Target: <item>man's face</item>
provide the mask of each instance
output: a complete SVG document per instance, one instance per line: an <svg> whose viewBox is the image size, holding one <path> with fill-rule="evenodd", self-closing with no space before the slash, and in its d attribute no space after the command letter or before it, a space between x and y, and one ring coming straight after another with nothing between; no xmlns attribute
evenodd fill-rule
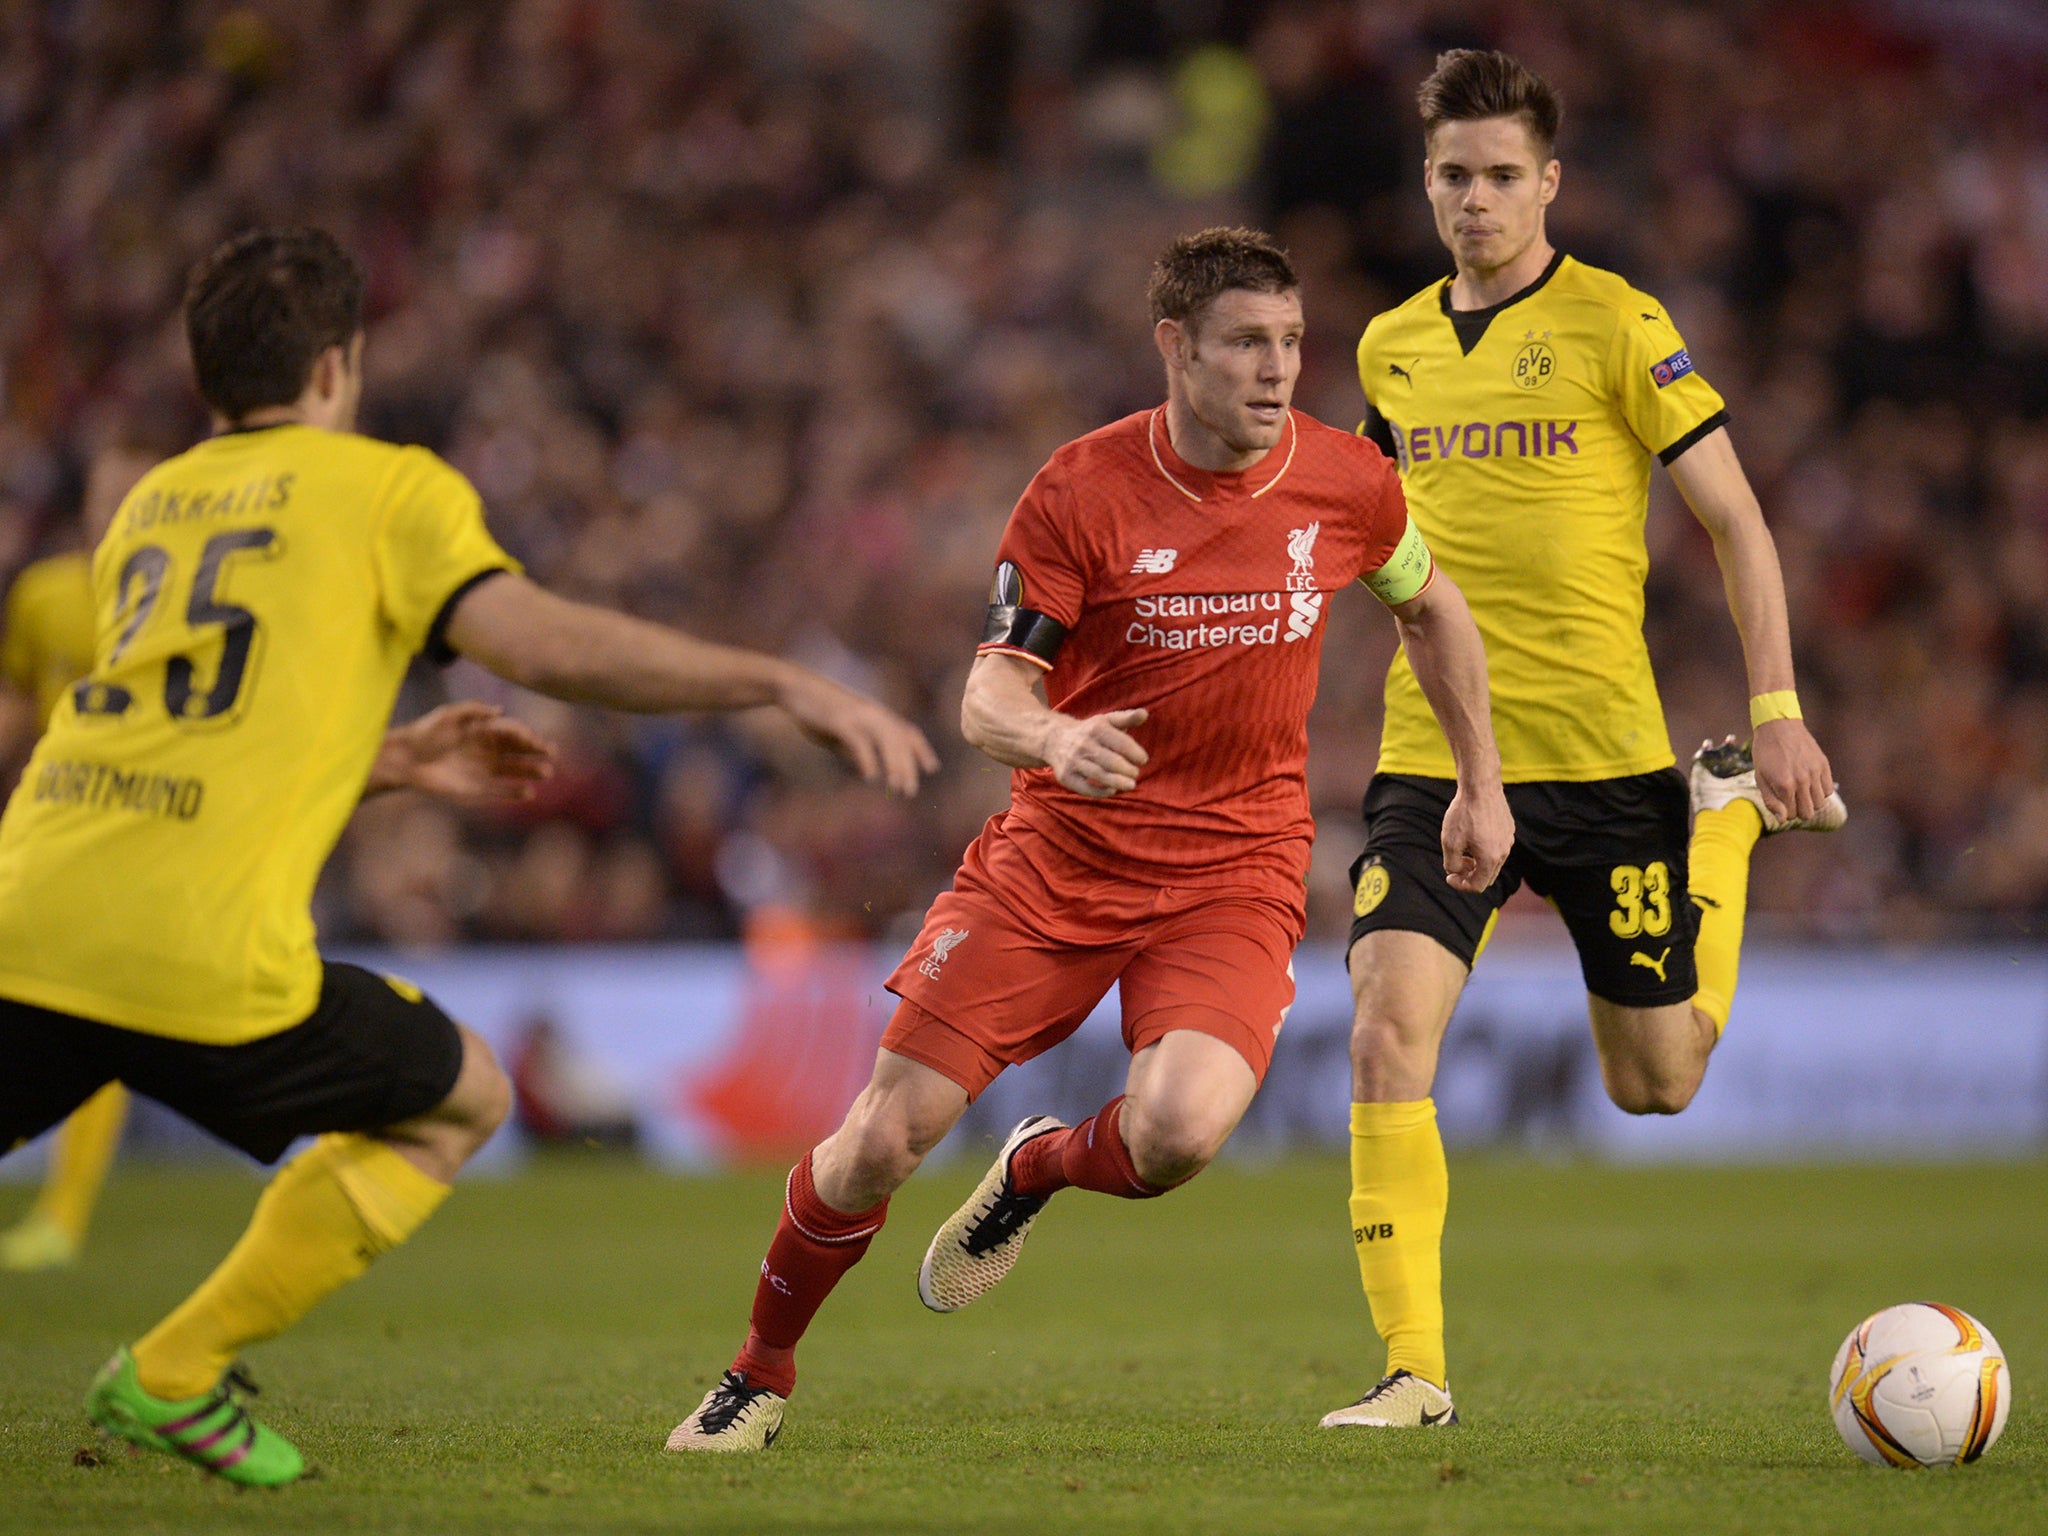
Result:
<svg viewBox="0 0 2048 1536"><path fill-rule="evenodd" d="M1189 405L1198 419L1236 454L1247 454L1272 448L1280 442L1301 364L1300 346L1305 324L1298 290L1273 293L1233 288L1220 294L1188 322L1161 321L1160 344L1177 360Z"/></svg>
<svg viewBox="0 0 2048 1536"><path fill-rule="evenodd" d="M1539 158L1540 151L1520 116L1442 123L1431 136L1425 166L1425 183L1440 238L1452 252L1460 269L1493 270L1507 265L1528 250L1543 231L1543 211L1556 195L1560 170L1557 160Z"/></svg>

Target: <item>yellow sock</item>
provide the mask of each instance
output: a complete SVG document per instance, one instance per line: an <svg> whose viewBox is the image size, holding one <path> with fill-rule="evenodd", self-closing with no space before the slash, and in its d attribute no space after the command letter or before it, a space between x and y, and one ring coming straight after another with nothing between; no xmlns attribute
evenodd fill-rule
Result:
<svg viewBox="0 0 2048 1536"><path fill-rule="evenodd" d="M76 1109L60 1129L52 1147L50 1167L34 1209L60 1229L75 1247L82 1245L108 1171L120 1143L128 1108L128 1093L119 1083L109 1083Z"/></svg>
<svg viewBox="0 0 2048 1536"><path fill-rule="evenodd" d="M132 1348L144 1390L175 1401L210 1391L243 1347L281 1332L334 1290L361 1274L372 1259L407 1239L448 1194L448 1187L418 1170L387 1145L357 1134L329 1134L283 1168L263 1191L249 1227L224 1261L194 1293Z"/></svg>
<svg viewBox="0 0 2048 1536"><path fill-rule="evenodd" d="M1441 1387L1446 1381L1441 1271L1441 1241L1448 1201L1447 1169L1433 1099L1396 1103L1354 1103L1351 1108L1351 1215L1362 1280L1376 1329L1388 1346L1388 1374L1403 1368Z"/></svg>
<svg viewBox="0 0 2048 1536"><path fill-rule="evenodd" d="M1763 830L1762 816L1751 803L1739 799L1720 809L1702 811L1696 818L1689 851L1689 888L1701 918L1695 947L1699 986L1694 1006L1713 1020L1718 1034L1726 1028L1738 980L1739 958L1745 918L1750 855Z"/></svg>

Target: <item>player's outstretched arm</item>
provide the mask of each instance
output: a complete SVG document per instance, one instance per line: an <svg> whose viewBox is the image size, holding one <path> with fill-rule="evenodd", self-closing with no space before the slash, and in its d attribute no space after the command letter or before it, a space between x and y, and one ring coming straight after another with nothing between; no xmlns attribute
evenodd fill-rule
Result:
<svg viewBox="0 0 2048 1536"><path fill-rule="evenodd" d="M1752 697L1792 693L1795 685L1786 601L1780 563L1759 504L1740 465L1725 426L1704 437L1668 466L1675 484L1713 541L1730 608L1743 644ZM1816 813L1835 785L1829 761L1800 718L1774 718L1755 726L1753 747L1759 791L1770 810L1783 819L1805 818Z"/></svg>
<svg viewBox="0 0 2048 1536"><path fill-rule="evenodd" d="M453 649L515 683L555 697L639 713L718 711L766 705L781 707L810 735L837 751L864 779L906 796L915 793L922 775L936 771L939 759L919 729L884 706L804 668L765 654L701 641L664 626L555 596L519 575L505 573L479 584L461 598L445 629Z"/></svg>
<svg viewBox="0 0 2048 1536"><path fill-rule="evenodd" d="M1430 584L1417 596L1391 607L1411 667L1448 740L1457 774L1457 788L1443 824L1442 838L1447 881L1456 889L1482 892L1496 880L1514 842L1514 825L1502 786L1500 758L1491 728L1488 677L1483 642L1461 592L1439 568Z"/></svg>
<svg viewBox="0 0 2048 1536"><path fill-rule="evenodd" d="M962 734L968 742L997 761L1014 768L1050 767L1063 787L1096 798L1108 798L1134 787L1149 755L1127 732L1143 724L1149 712L1139 707L1079 719L1051 709L1039 693L1040 671L1033 664L1003 653L978 656L970 672L962 702Z"/></svg>
<svg viewBox="0 0 2048 1536"><path fill-rule="evenodd" d="M483 804L531 799L537 783L553 775L553 746L529 727L485 703L470 701L445 705L387 732L364 790L364 798L392 790L411 788L459 803Z"/></svg>

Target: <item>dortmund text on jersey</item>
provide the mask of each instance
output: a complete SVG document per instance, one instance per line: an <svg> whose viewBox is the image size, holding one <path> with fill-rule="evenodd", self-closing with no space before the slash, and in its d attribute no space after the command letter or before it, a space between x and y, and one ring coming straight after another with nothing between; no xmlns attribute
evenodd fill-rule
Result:
<svg viewBox="0 0 2048 1536"><path fill-rule="evenodd" d="M478 498L461 476L428 452L296 425L221 435L154 469L125 500L93 562L96 644L91 672L65 694L0 823L0 995L125 1028L211 1043L239 1043L294 1025L313 1011L322 981L309 907L315 880L361 793L410 657L429 645L452 597L485 572L513 567L486 531Z"/></svg>

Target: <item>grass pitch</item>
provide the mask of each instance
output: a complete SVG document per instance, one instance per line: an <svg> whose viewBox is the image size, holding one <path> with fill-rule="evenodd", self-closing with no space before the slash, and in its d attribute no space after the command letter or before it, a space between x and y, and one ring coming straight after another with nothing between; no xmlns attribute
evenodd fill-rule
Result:
<svg viewBox="0 0 2048 1536"><path fill-rule="evenodd" d="M423 1234L284 1338L252 1352L265 1414L321 1468L319 1479L278 1493L238 1493L166 1458L96 1447L77 1402L112 1345L141 1331L208 1269L246 1218L256 1186L230 1173L118 1172L86 1263L64 1276L0 1276L0 1530L44 1532L1355 1532L1840 1532L2035 1530L2048 1523L2048 1325L2040 1276L2048 1270L2048 1167L1632 1169L1480 1159L1454 1162L1447 1262L1453 1378L1465 1425L1445 1432L1319 1432L1316 1418L1369 1386L1379 1363L1345 1230L1341 1160L1219 1167L1173 1198L1142 1205L1063 1194L1006 1286L964 1315L935 1318L916 1302L913 1271L930 1232L978 1173L959 1164L920 1176L894 1202L890 1225L820 1318L781 1443L760 1458L666 1457L659 1444L731 1356L779 1201L779 1172L690 1181L579 1161L465 1185ZM1850 1457L1823 1410L1826 1369L1847 1328L1882 1304L1936 1298L1976 1312L2009 1351L2017 1402L2003 1440L1975 1467L1935 1473L1880 1472Z"/></svg>

